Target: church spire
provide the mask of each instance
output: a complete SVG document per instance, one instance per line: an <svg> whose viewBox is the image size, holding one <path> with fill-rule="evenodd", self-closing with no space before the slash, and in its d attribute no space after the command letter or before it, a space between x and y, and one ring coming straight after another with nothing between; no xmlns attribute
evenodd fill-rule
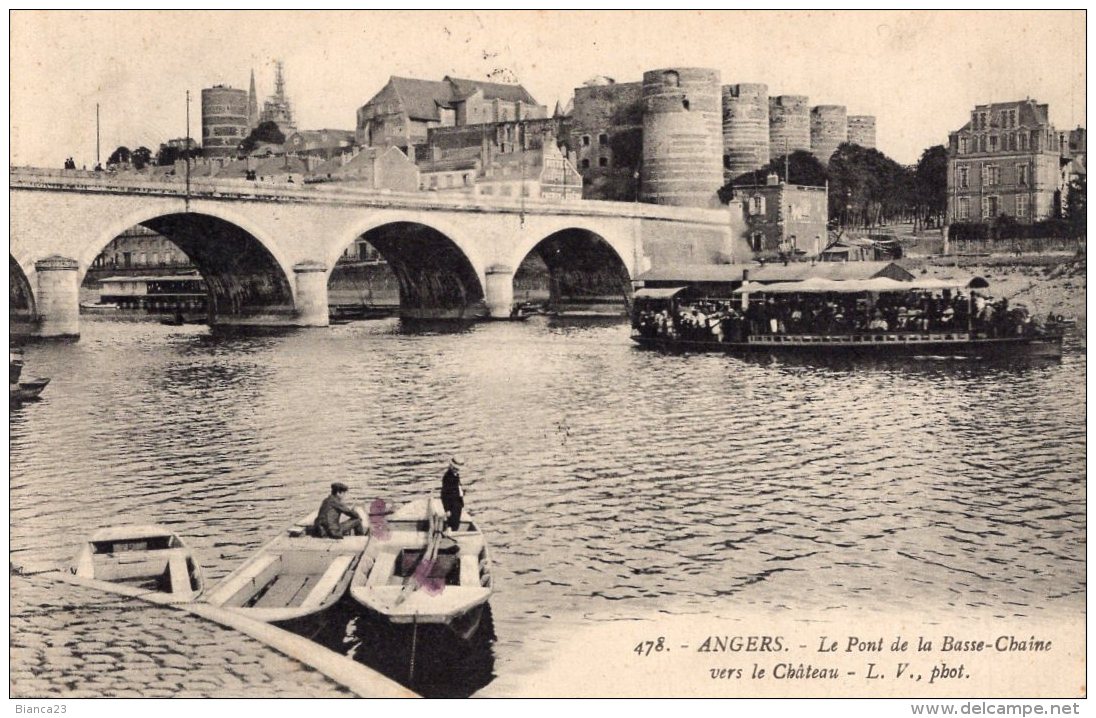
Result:
<svg viewBox="0 0 1096 718"><path fill-rule="evenodd" d="M251 129L255 129L259 123L259 115L255 76L253 68L251 72L248 107L248 124Z"/></svg>

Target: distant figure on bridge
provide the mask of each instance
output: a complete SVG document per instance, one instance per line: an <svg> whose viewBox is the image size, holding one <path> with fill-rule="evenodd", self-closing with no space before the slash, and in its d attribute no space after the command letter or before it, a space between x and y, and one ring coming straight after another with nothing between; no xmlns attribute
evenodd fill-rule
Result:
<svg viewBox="0 0 1096 718"><path fill-rule="evenodd" d="M331 494L324 499L318 512L313 528L315 536L322 538L340 539L346 535L365 535L364 527L361 520L353 510L343 502L348 492L348 487L340 482L331 483ZM352 517L348 520L339 521L340 513Z"/></svg>
<svg viewBox="0 0 1096 718"><path fill-rule="evenodd" d="M449 466L442 479L441 496L443 507L447 517L447 524L451 532L457 530L459 526L464 503L464 491L460 478L460 473L463 463L461 459L454 456L451 460Z"/></svg>

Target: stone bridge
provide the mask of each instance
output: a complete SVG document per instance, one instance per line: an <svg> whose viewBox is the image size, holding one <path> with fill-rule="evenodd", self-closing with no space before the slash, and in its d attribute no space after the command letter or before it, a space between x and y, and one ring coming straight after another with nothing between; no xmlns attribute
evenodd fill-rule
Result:
<svg viewBox="0 0 1096 718"><path fill-rule="evenodd" d="M327 282L341 254L360 237L369 241L389 263L399 280L401 313L407 316L508 316L512 307L514 273L526 257L535 251L544 261L552 278L570 271L621 271L631 278L656 263L716 263L734 255L741 229L728 211L595 201L554 202L427 193L393 193L329 184L263 184L238 180L158 181L117 177L109 174L17 168L10 171L10 296L21 299L40 336L79 336L79 287L91 263L115 237L138 224L166 236L188 254L207 282L211 323L276 323L300 326L325 326L328 322Z"/></svg>

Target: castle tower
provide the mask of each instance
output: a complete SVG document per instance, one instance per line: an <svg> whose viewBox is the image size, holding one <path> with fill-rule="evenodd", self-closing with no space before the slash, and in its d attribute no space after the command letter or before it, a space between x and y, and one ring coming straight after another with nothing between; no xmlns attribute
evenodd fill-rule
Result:
<svg viewBox="0 0 1096 718"><path fill-rule="evenodd" d="M660 204L702 207L712 206L717 202L716 191L723 185L722 158L722 103L719 71L702 68L668 68L644 72L642 94L644 106L640 200Z"/></svg>
<svg viewBox="0 0 1096 718"><path fill-rule="evenodd" d="M770 158L784 155L786 150L788 154L800 150L809 151L811 147L810 142L810 115L809 100L807 96L785 95L769 98Z"/></svg>
<svg viewBox="0 0 1096 718"><path fill-rule="evenodd" d="M252 68L251 72L248 102L248 124L250 129L255 129L259 123L259 115L258 102L254 70Z"/></svg>
<svg viewBox="0 0 1096 718"><path fill-rule="evenodd" d="M820 105L811 109L810 120L810 134L811 152L823 165L827 165L831 157L840 145L848 141L847 111L845 106L835 105Z"/></svg>
<svg viewBox="0 0 1096 718"><path fill-rule="evenodd" d="M247 94L242 90L220 85L201 90L202 142L205 156L231 158L236 156L237 147L249 133L247 113Z"/></svg>
<svg viewBox="0 0 1096 718"><path fill-rule="evenodd" d="M732 178L764 166L770 159L769 113L768 90L767 84L742 84L728 85L722 87L722 128L724 165L728 175Z"/></svg>
<svg viewBox="0 0 1096 718"><path fill-rule="evenodd" d="M866 148L876 149L876 118L873 116L862 115L854 116L850 115L848 118L848 142Z"/></svg>

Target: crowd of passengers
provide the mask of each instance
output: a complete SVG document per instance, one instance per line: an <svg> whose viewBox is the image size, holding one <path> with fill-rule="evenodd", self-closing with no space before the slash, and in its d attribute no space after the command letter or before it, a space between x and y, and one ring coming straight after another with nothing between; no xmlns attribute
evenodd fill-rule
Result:
<svg viewBox="0 0 1096 718"><path fill-rule="evenodd" d="M960 291L945 290L941 292L882 293L872 306L865 297L852 294L804 295L751 295L747 310L742 310L740 300L706 299L677 303L676 314L669 308L640 308L632 324L639 334L650 338L665 337L693 341L744 342L750 335L822 335L925 332L972 331L979 337L997 338L1038 334L1042 328L1023 305L1010 306L1007 299L995 300L977 293L970 296Z"/></svg>

